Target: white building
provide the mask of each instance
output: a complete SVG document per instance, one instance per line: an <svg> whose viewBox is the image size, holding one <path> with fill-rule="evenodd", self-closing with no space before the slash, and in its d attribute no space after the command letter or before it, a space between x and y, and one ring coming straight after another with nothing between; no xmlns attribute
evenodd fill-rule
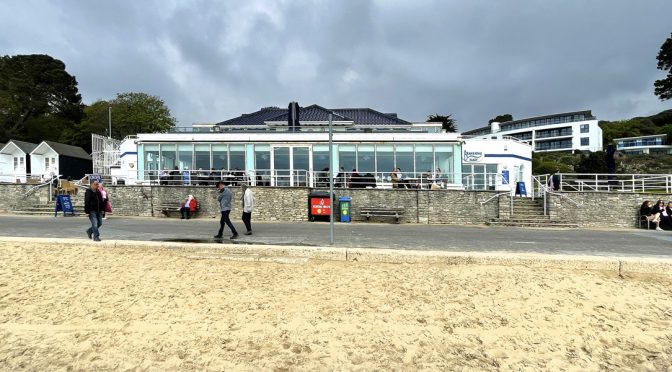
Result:
<svg viewBox="0 0 672 372"><path fill-rule="evenodd" d="M602 131L598 124L598 120L592 115L591 110L536 117L500 123L494 122L485 127L463 132L463 136L471 136L479 138L501 139L508 136L513 137L526 142L532 146L533 151L545 152L556 151L571 151L575 150L588 151L601 151L603 147Z"/></svg>
<svg viewBox="0 0 672 372"><path fill-rule="evenodd" d="M92 162L91 157L86 151L79 147L59 143L50 141L43 141L30 153L31 161L31 174L47 176L54 175L59 175L65 178L79 179L86 174L90 174L92 170Z"/></svg>
<svg viewBox="0 0 672 372"><path fill-rule="evenodd" d="M37 146L37 144L14 140L11 140L0 149L0 182L9 182L13 183L17 181L24 183L31 172L31 159L29 155Z"/></svg>
<svg viewBox="0 0 672 372"><path fill-rule="evenodd" d="M366 179L364 183L349 182L354 187L391 187L391 171L399 167L405 181L413 187L428 187L432 182L444 188L483 190L509 190L509 185L501 183L501 172L509 173L512 180L522 179L531 166L530 145L512 139L486 140L463 140L458 133L440 133L441 123L414 123L400 119L395 114L383 113L368 108L352 109L328 109L315 105L297 109L300 126L291 125L290 109L266 108L216 124L194 126L191 131L182 130L174 133L142 133L121 143L120 167L114 170L114 175L127 183L161 183L170 173L171 184L193 183L204 177L221 176L225 174L244 175L252 184L268 186L296 186L317 187L324 186L324 177L331 170L335 176L341 174L343 179ZM463 146L469 146L475 151L484 150L484 161L463 161ZM329 161L329 135L327 131L330 116L334 125L333 144L333 159ZM514 168L524 170L521 176L511 174ZM180 178L186 171L185 182Z"/></svg>
<svg viewBox="0 0 672 372"><path fill-rule="evenodd" d="M462 146L462 164L463 184L467 190L482 190L515 191L517 182L524 182L526 190L532 190L532 151L531 146L523 142L510 138L496 140L488 139L466 139Z"/></svg>
<svg viewBox="0 0 672 372"><path fill-rule="evenodd" d="M661 154L672 154L672 146L668 143L666 134L659 134L657 135L653 135L633 137L621 138L614 139L614 143L616 144L616 150L626 153L633 154L652 154L656 153Z"/></svg>

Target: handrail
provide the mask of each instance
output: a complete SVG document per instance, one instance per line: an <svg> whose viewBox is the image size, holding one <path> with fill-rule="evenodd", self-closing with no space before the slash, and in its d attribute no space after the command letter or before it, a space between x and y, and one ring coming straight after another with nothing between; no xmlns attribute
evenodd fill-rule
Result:
<svg viewBox="0 0 672 372"><path fill-rule="evenodd" d="M54 179L58 179L62 176L60 175L52 175L52 177L47 181L41 184L39 184L33 187L26 192L22 197L24 198L30 195L36 190L40 188L49 185L51 188L52 182L53 184Z"/></svg>
<svg viewBox="0 0 672 372"><path fill-rule="evenodd" d="M494 199L500 196L506 195L510 195L510 192L503 192L492 196L486 200L482 202L480 202L481 207L482 206Z"/></svg>
<svg viewBox="0 0 672 372"><path fill-rule="evenodd" d="M575 206L579 207L583 205L583 203L581 203L577 202L565 194L559 193L552 191L550 191L548 187L545 187L545 193L558 196L562 199L566 199L574 204Z"/></svg>

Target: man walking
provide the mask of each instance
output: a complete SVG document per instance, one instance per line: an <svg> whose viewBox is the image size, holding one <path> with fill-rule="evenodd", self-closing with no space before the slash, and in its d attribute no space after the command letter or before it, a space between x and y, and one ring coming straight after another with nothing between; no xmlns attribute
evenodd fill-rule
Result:
<svg viewBox="0 0 672 372"><path fill-rule="evenodd" d="M104 209L104 204L101 193L98 190L99 184L97 180L93 180L90 185L90 188L86 190L84 208L85 208L85 212L88 216L92 226L86 230L89 239L93 239L95 241L100 241L99 227L102 227L102 216L101 214Z"/></svg>
<svg viewBox="0 0 672 372"><path fill-rule="evenodd" d="M247 231L246 231L245 235L252 235L251 222L251 217L253 205L253 196L251 188L247 185L242 185L243 197L243 208L242 219L245 225Z"/></svg>
<svg viewBox="0 0 672 372"><path fill-rule="evenodd" d="M221 215L220 224L220 228L218 234L213 237L220 240L223 236L224 225L226 224L232 231L232 235L230 239L238 239L238 234L230 219L231 206L232 198L232 194L229 188L225 186L224 182L220 181L217 183L217 187L219 190L218 200L220 207Z"/></svg>

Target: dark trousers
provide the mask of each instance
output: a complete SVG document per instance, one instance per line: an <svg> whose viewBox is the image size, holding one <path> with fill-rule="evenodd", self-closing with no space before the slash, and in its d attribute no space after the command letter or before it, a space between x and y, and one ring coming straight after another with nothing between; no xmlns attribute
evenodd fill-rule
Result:
<svg viewBox="0 0 672 372"><path fill-rule="evenodd" d="M99 233L99 229L102 225L102 220L101 213L99 212L95 212L91 211L89 214L89 219L91 223L91 227L87 229L87 233L92 234L93 238L99 238L100 234Z"/></svg>
<svg viewBox="0 0 672 372"><path fill-rule="evenodd" d="M183 218L190 219L191 217L191 212L189 207L182 207L180 210L182 217Z"/></svg>
<svg viewBox="0 0 672 372"><path fill-rule="evenodd" d="M249 232L252 230L251 227L251 212L243 212L242 217L242 219L245 225L247 231Z"/></svg>
<svg viewBox="0 0 672 372"><path fill-rule="evenodd" d="M233 235L238 235L238 234L230 219L230 211L222 211L221 214L220 224L220 228L218 234L216 235L221 236L222 236L225 224L230 228Z"/></svg>

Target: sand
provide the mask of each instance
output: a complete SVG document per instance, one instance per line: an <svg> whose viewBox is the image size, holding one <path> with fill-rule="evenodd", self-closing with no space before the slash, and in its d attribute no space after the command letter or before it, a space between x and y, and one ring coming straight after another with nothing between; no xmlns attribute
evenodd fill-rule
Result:
<svg viewBox="0 0 672 372"><path fill-rule="evenodd" d="M250 262L243 255L237 260L223 259L222 251L86 247L81 248L0 242L0 370L65 370L248 370L252 371L329 370L584 370L672 370L672 277L663 275L626 275L623 279L612 272L586 271L489 265L401 264L313 261L297 258Z"/></svg>

